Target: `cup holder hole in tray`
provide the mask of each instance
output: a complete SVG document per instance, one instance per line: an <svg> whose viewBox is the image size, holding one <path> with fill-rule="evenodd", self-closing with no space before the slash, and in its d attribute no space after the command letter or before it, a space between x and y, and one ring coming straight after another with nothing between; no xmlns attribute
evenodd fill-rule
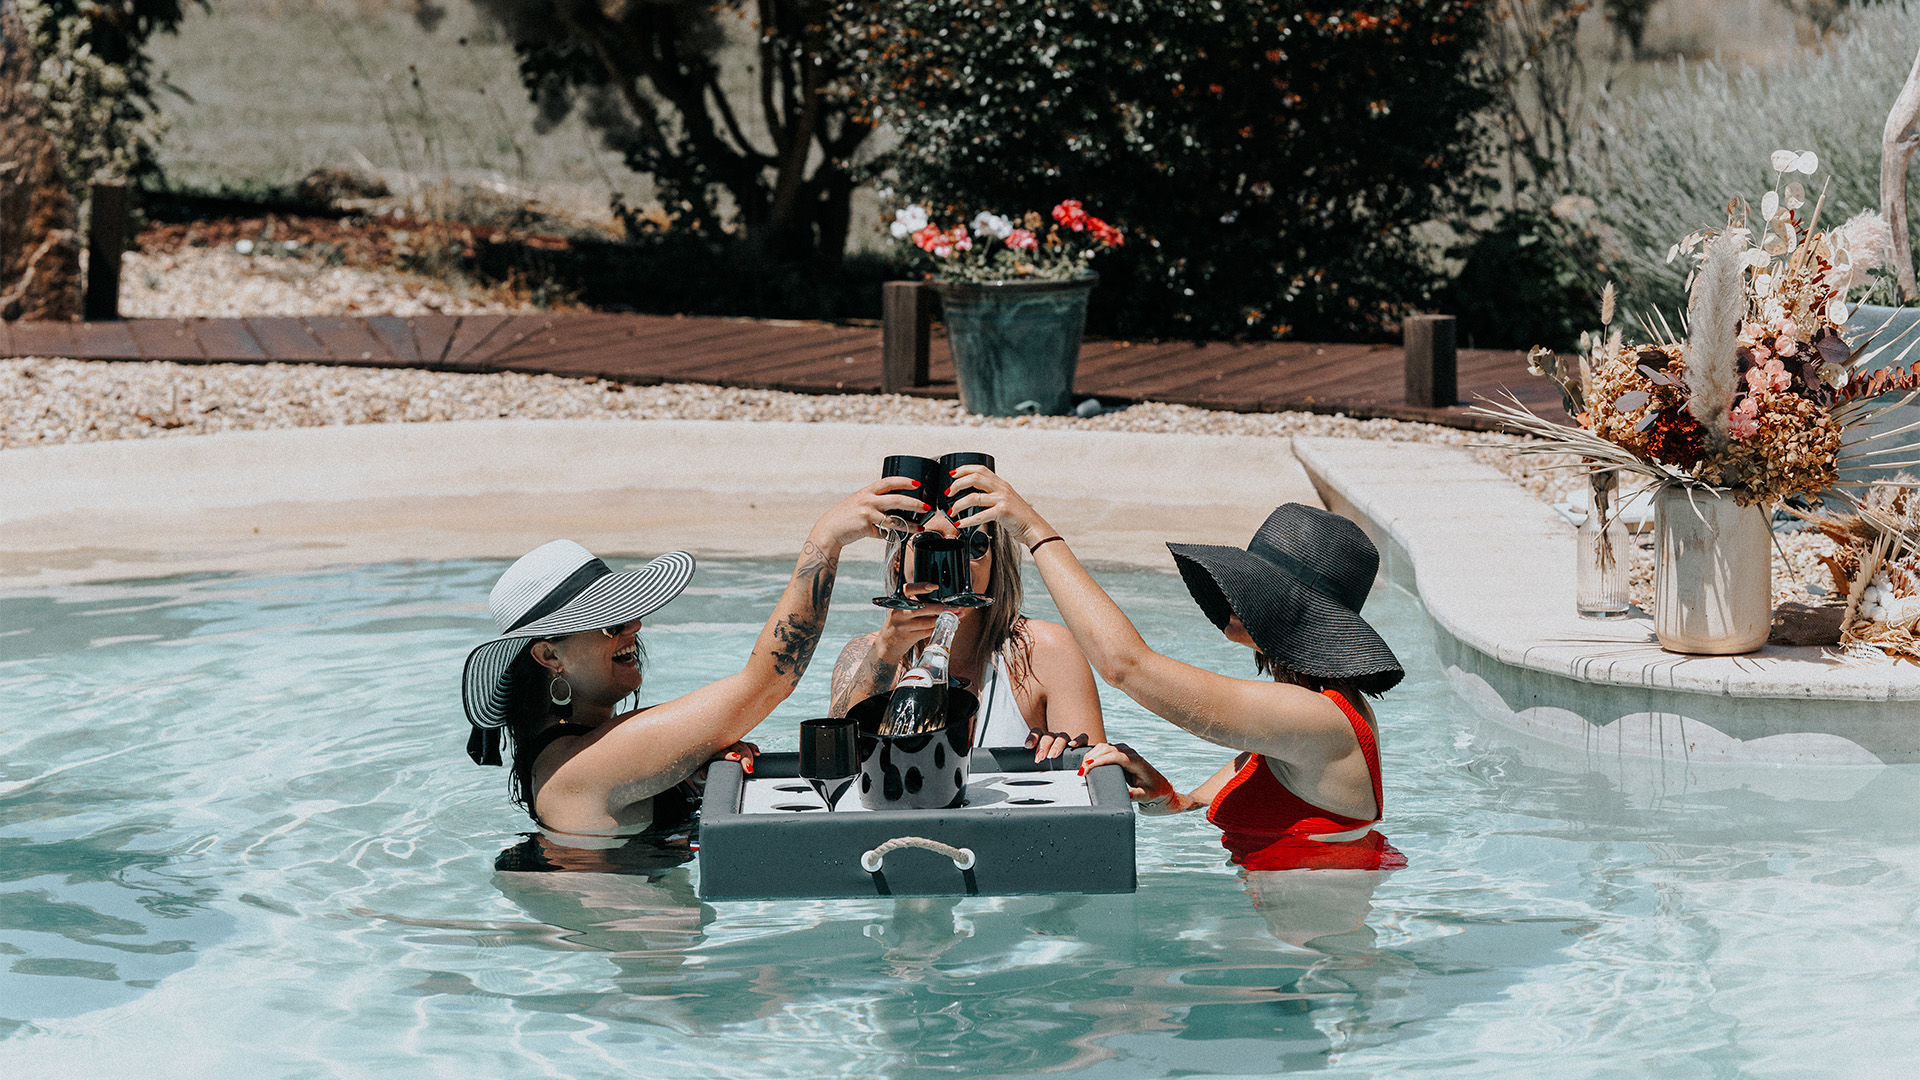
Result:
<svg viewBox="0 0 1920 1080"><path fill-rule="evenodd" d="M1022 798L1008 800L1010 805L1050 805L1056 800L1039 798Z"/></svg>
<svg viewBox="0 0 1920 1080"><path fill-rule="evenodd" d="M804 792L810 790L809 786L802 784L781 784L775 786L774 790L785 792Z"/></svg>
<svg viewBox="0 0 1920 1080"><path fill-rule="evenodd" d="M823 809L817 804L788 804L774 804L773 809L778 811L801 812Z"/></svg>
<svg viewBox="0 0 1920 1080"><path fill-rule="evenodd" d="M1002 781L1003 786L1048 786L1054 781L1042 779L1012 779Z"/></svg>

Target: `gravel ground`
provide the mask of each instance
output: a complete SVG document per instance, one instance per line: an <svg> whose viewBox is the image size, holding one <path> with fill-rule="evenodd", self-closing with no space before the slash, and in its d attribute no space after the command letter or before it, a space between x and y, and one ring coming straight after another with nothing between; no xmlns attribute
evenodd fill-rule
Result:
<svg viewBox="0 0 1920 1080"><path fill-rule="evenodd" d="M807 395L680 384L641 388L601 381L515 374L484 375L306 365L182 365L160 362L91 362L37 358L0 360L0 448L268 428L511 417L739 420L1068 428L1082 430L1359 438L1464 446L1547 503L1568 502L1580 483L1576 474L1504 451L1520 438L1425 424L1301 413L1241 414L1158 404L1139 405L1094 417L983 417L966 414L956 402L892 395ZM122 298L124 314L141 317L478 313L529 310L505 290L481 291L377 266L335 265L281 247L277 254L241 253L222 235L217 246L193 247L186 236L127 255ZM1802 582L1825 580L1815 554L1833 550L1824 536L1803 532L1780 534L1774 570L1776 601L1810 598ZM1632 571L1634 603L1650 608L1652 571L1649 533L1638 536Z"/></svg>
<svg viewBox="0 0 1920 1080"><path fill-rule="evenodd" d="M243 254L231 248L186 248L171 252L128 252L122 267L121 314L128 318L197 317L399 315L506 313L530 310L505 291L462 288L421 276L355 266L330 266L321 261L283 255Z"/></svg>

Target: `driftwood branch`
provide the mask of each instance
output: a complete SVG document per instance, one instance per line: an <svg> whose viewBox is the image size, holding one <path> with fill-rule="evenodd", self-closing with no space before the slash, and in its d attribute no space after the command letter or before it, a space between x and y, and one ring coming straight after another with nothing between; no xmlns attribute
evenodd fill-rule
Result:
<svg viewBox="0 0 1920 1080"><path fill-rule="evenodd" d="M1881 181L1881 211L1892 228L1893 244L1892 258L1903 304L1916 297L1916 282L1907 211L1907 176L1910 162L1920 141L1920 55L1916 55L1912 71L1892 107L1883 130Z"/></svg>

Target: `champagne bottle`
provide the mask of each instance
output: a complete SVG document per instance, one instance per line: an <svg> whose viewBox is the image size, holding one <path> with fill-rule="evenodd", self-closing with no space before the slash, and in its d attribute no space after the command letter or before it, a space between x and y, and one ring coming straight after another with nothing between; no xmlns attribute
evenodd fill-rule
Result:
<svg viewBox="0 0 1920 1080"><path fill-rule="evenodd" d="M958 629L958 614L948 611L938 615L934 631L915 666L904 675L894 689L880 734L891 738L939 731L946 723L951 646Z"/></svg>

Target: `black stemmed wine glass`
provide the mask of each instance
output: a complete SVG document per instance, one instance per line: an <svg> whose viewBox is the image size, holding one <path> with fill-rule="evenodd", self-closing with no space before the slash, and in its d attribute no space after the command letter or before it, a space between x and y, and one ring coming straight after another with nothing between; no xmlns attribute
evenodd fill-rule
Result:
<svg viewBox="0 0 1920 1080"><path fill-rule="evenodd" d="M938 460L908 455L892 455L884 459L882 477L903 477L921 482L919 488L898 489L917 496L930 508L926 511L896 512L890 516L912 525L923 525L931 519L936 498L946 487L946 471ZM892 589L889 595L873 598L873 603L883 607L906 610L922 607L921 603L905 594L904 587L909 579L905 562L908 555L908 540L913 534L908 528L890 528L887 574Z"/></svg>
<svg viewBox="0 0 1920 1080"><path fill-rule="evenodd" d="M938 507L950 520L955 516L953 505L973 489L952 490L956 481L948 474L966 465L980 465L991 471L995 468L995 459L989 454L974 452L958 452L945 455L939 461L944 481L939 489ZM969 560L977 560L989 553L995 534L993 521L982 525L962 529L959 534ZM957 593L941 598L941 602L956 607L983 607L991 605L992 598L973 592L970 570L964 579L964 587Z"/></svg>
<svg viewBox="0 0 1920 1080"><path fill-rule="evenodd" d="M799 773L819 795L828 811L832 811L837 800L858 775L858 763L856 745L857 722L849 717L802 720L800 734Z"/></svg>
<svg viewBox="0 0 1920 1080"><path fill-rule="evenodd" d="M971 569L966 542L961 539L949 539L930 533L922 533L913 538L913 582L933 584L933 588L925 597L930 601L952 607L984 607L993 603L990 598L973 593L971 589Z"/></svg>

